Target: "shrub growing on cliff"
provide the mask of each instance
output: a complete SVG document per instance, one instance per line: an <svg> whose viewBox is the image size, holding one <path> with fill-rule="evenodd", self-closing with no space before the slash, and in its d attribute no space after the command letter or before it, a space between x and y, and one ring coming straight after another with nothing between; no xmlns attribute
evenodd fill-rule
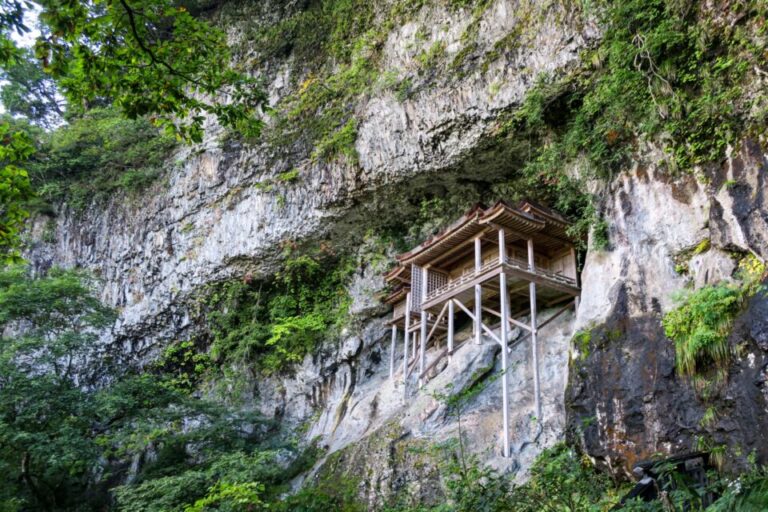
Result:
<svg viewBox="0 0 768 512"><path fill-rule="evenodd" d="M734 319L742 309L745 301L760 290L760 283L766 268L754 256L750 255L742 259L740 267L741 283L725 283L706 286L692 292L685 293L678 298L680 305L665 315L663 322L666 335L674 341L676 354L676 367L679 375L693 378L700 390L704 382L700 377L710 369L715 369L716 382L721 382L725 379L731 359L731 349L728 343L728 339Z"/></svg>
<svg viewBox="0 0 768 512"><path fill-rule="evenodd" d="M113 108L91 110L67 124L41 137L40 147L29 167L30 173L42 196L49 200L66 200L75 207L82 208L95 199L102 199L118 190L136 191L142 189L158 176L165 160L176 143L173 139L163 135L147 120L142 118L133 120L122 118Z"/></svg>
<svg viewBox="0 0 768 512"><path fill-rule="evenodd" d="M345 260L340 261L330 255L319 253L311 256L307 254L289 257L275 279L268 282L260 282L250 279L227 282L217 286L205 300L207 321L213 336L211 354L218 362L243 363L255 362L263 372L271 373L285 370L314 350L329 329L342 324L348 307L348 298L345 286L352 269Z"/></svg>

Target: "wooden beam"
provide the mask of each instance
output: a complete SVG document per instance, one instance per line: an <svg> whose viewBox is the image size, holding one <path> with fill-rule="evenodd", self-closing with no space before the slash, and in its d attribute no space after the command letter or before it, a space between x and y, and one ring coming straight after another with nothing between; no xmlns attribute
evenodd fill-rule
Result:
<svg viewBox="0 0 768 512"><path fill-rule="evenodd" d="M450 256L454 255L458 252L470 246L474 243L475 238L480 237L491 229L490 227L486 227L477 234L458 244L452 248L442 253L438 256L432 259L429 263L432 267L447 271L446 266L454 262L457 258L445 261ZM471 253L471 250L467 252Z"/></svg>
<svg viewBox="0 0 768 512"><path fill-rule="evenodd" d="M561 283L542 275L528 270L522 270L506 263L503 267L506 274L524 280L555 290L567 293L573 296L580 294L580 289Z"/></svg>
<svg viewBox="0 0 768 512"><path fill-rule="evenodd" d="M440 321L442 318L448 306L447 302L443 307L439 314L434 321L434 324L432 328L426 337L425 345L427 343L434 333L438 326Z"/></svg>
<svg viewBox="0 0 768 512"><path fill-rule="evenodd" d="M575 305L575 299L570 302L559 310L540 325L538 327L538 331L544 327L555 320L571 307ZM515 341L520 342L527 338L530 334L529 331Z"/></svg>
<svg viewBox="0 0 768 512"><path fill-rule="evenodd" d="M526 330L531 331L531 327L509 316L508 320L513 324L521 328ZM500 318L501 318L501 314L498 312L489 308L483 307L482 310L488 312Z"/></svg>
<svg viewBox="0 0 768 512"><path fill-rule="evenodd" d="M425 309L430 309L441 304L448 299L454 297L464 291L474 288L474 286L492 278L499 274L502 271L500 266L489 267L485 272L478 275L473 279L456 288L451 290L445 295L439 296L421 306Z"/></svg>
<svg viewBox="0 0 768 512"><path fill-rule="evenodd" d="M530 233L523 233L501 225L493 222L488 224L498 229L504 229L505 232L521 240L527 240L534 237L561 244L566 247L571 247L574 245L571 241L548 235L539 231L537 231Z"/></svg>

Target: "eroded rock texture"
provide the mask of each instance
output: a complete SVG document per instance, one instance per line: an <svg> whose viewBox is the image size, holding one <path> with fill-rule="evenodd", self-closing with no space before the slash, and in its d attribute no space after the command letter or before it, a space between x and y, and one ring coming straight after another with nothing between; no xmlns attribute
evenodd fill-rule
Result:
<svg viewBox="0 0 768 512"><path fill-rule="evenodd" d="M708 169L711 181L705 185L691 177L671 181L661 176L658 169L638 166L633 172L614 181L606 202L606 213L612 221L610 250L590 253L583 275L582 307L577 320L578 328L591 333L573 355L567 399L569 435L590 455L615 472L629 476L633 463L661 454L676 454L695 451L702 447L697 438L705 438L710 446L725 445L736 466L744 463L744 457L753 450L764 461L768 455L768 406L765 383L768 361L765 339L765 316L768 300L763 296L754 297L736 321L729 342L737 355L726 385L709 400L701 399L689 381L675 374L675 352L673 343L665 337L661 321L664 313L674 307L674 293L694 283L697 287L732 278L735 271L733 256L750 252L766 257L766 162L761 146L748 140L738 152L730 156L720 169ZM712 248L690 259L688 277L675 271L675 255L708 239ZM717 411L717 420L711 425L702 425L702 418L709 407Z"/></svg>
<svg viewBox="0 0 768 512"><path fill-rule="evenodd" d="M143 364L155 357L168 342L190 336L197 327L189 306L190 298L207 284L249 272L260 278L274 274L284 244L327 239L346 249L359 247L363 232L376 232L383 220L411 218L425 195L466 199L509 178L519 164L513 147L500 147L495 137L504 116L516 110L541 75L564 76L579 65L579 53L600 37L595 24L570 12L569 2L494 1L480 18L475 49L459 72L447 65L461 52L469 14L429 1L409 23L391 29L383 53L383 65L399 77L416 66L416 56L437 42L445 47L445 60L403 100L385 88L362 96L353 109L358 119L356 150L359 162L315 159L296 147L221 145L216 129L200 147L182 149L172 157L166 177L140 198L116 197L79 214L64 206L55 220L55 243L38 242L28 256L38 269L58 265L89 268L103 278L102 299L121 310L119 321L101 340L113 356L130 364ZM492 382L465 407L463 423L470 451L502 470L522 474L542 448L565 438L566 421L572 437L591 456L618 473L626 473L633 463L659 452L670 454L693 449L704 407L690 386L674 374L674 350L660 328L662 315L674 306L673 294L691 283L700 286L733 277L731 251L768 257L767 171L763 146L749 140L720 166L673 178L660 166L665 156L650 150L606 187L596 190L610 229L610 249L588 251L582 277L583 291L577 315L566 314L542 332L539 350L544 418L540 432L531 416L533 398L530 344L518 343L512 352L511 390L514 458L500 458L501 411L499 382ZM409 489L429 504L441 498L433 463L395 452L407 445L440 442L457 436L457 422L434 395L453 383L455 391L483 383L499 371L498 350L490 340L479 346L467 344L449 365L442 366L424 391L404 391L400 382L388 379L389 331L375 295L383 288L380 268L366 264L357 271L350 290L354 300L348 329L302 363L291 376L249 379L248 404L291 427L309 421L307 439L317 436L332 453L312 476L354 474L367 477L360 494L371 503ZM716 442L753 448L767 458L766 368L768 344L768 304L756 298L737 322L731 341L745 345L717 402L722 413L708 432ZM292 91L290 55L284 61L270 63L269 98L276 102ZM675 271L675 257L709 238L712 248L690 259L687 277ZM520 43L485 62L482 57L510 32L518 33ZM589 347L569 347L574 330L593 330ZM279 181L278 174L297 168L297 180ZM46 219L39 219L32 232L41 232Z"/></svg>

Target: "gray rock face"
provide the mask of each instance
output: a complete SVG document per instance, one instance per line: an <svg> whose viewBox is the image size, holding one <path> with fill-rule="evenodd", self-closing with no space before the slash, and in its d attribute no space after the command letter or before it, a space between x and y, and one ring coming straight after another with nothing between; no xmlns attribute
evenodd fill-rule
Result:
<svg viewBox="0 0 768 512"><path fill-rule="evenodd" d="M357 165L341 160L326 162L300 156L290 148L219 146L217 129L197 148L183 148L174 156L165 183L158 183L138 200L118 197L78 214L63 206L57 218L55 243L37 243L28 256L38 268L58 265L90 268L103 279L102 300L120 309L119 320L102 342L127 364L142 364L156 355L168 341L192 335L196 325L187 301L202 285L249 272L256 278L274 273L283 244L331 238L341 244L379 226L381 217L401 218L410 198L421 199L426 191L439 190L444 195L465 196L468 188L466 169L472 167L472 181L492 183L509 170L504 162L481 165L474 158L496 128L501 115L517 107L541 74L561 75L578 63L579 51L598 35L594 25L571 23L571 13L562 5L496 0L480 18L476 45L460 75L448 65L467 44L462 38L472 16L465 10L449 10L443 5L425 5L411 22L394 28L383 49L383 68L401 77L418 66L417 56L437 42L445 46L444 62L403 101L386 89L362 98L353 110L358 114ZM317 437L334 452L353 446L394 424L400 436L432 443L456 436L456 421L431 394L444 392L450 382L456 391L498 373L497 349L491 341L479 347L468 343L420 392L412 386L406 398L400 381L388 379L389 333L376 297L383 284L379 270L369 266L356 276L349 290L352 300L350 325L339 340L330 340L320 353L307 357L291 377L259 378L247 393L261 413L293 426L310 420L308 439ZM512 354L511 383L514 459L499 458L501 428L500 389L495 381L468 406L463 420L471 449L503 469L525 469L540 448L562 437L565 414L562 400L567 374L565 368L572 321L566 314L542 333L539 358L542 365L544 427L534 440L530 343L519 343ZM394 492L415 482L414 469L402 462L395 467L373 468L374 479ZM290 91L290 62L273 62L269 95L275 102ZM480 70L480 58L512 31L519 31L520 43L487 62L487 69ZM286 183L275 178L279 173L298 168L298 178ZM432 30L426 41L415 36L422 26ZM38 219L38 231L47 220Z"/></svg>
<svg viewBox="0 0 768 512"><path fill-rule="evenodd" d="M494 60L486 71L473 70L456 79L446 64L459 50L469 13L426 5L412 22L394 29L387 41L383 59L385 70L398 71L417 65L415 57L434 41L414 42L414 34L420 26L445 27L433 36L446 44L444 73L402 103L387 89L362 99L355 111L361 113L356 143L359 165L337 160L332 162L278 157L271 146L219 148L220 131L212 128L206 141L197 148L182 148L174 158L165 183L159 183L136 201L117 196L106 204L94 204L81 216L64 207L57 219L55 244L40 244L28 255L37 266L56 265L90 267L105 280L101 298L122 311L112 337L134 355L152 354L154 345L176 336L188 326L183 304L188 294L204 284L249 271L258 276L273 272L282 243L321 239L336 234L362 233L378 225L379 216L400 217L403 200L436 185L462 194L456 170L495 128L499 115L519 105L541 73L563 73L578 62L578 51L597 35L594 25L570 26L563 6L526 7L534 10L533 21L516 18L517 3L511 0L498 0L483 14L477 52L483 53L520 24L532 42ZM275 64L280 69L268 91L276 100L289 92L285 84L288 62ZM287 183L274 179L279 173L298 168L298 179ZM479 173L473 179L492 181L496 175Z"/></svg>
<svg viewBox="0 0 768 512"><path fill-rule="evenodd" d="M340 160L325 162L263 147L220 146L216 129L200 147L180 149L169 166L166 183L158 183L137 201L118 196L79 215L64 206L56 219L55 243L38 242L27 256L38 269L54 265L88 267L103 278L102 299L121 310L119 320L102 341L117 355L130 363L149 361L168 341L189 336L196 328L187 301L202 285L249 272L260 278L276 270L283 244L328 239L344 244L381 225L381 217L401 219L411 200L435 191L447 197L467 197L474 182L492 184L505 176L509 162L484 152L503 114L515 110L541 74L563 75L578 63L579 53L600 35L591 21L577 20L559 3L495 0L480 20L476 50L460 75L444 64L408 99L400 100L389 90L376 91L353 106L359 120L356 146L360 165ZM501 458L500 383L494 380L462 410L462 423L468 449L498 469L522 475L542 448L564 438L566 429L588 454L618 473L651 454L690 450L704 409L688 386L674 375L674 349L661 330L660 316L674 306L673 295L690 284L699 286L734 276L730 250L768 256L768 213L764 146L749 140L719 168L701 170L710 179L706 185L689 176L671 180L653 164L663 157L650 151L644 164L628 170L600 192L610 229L611 250L588 252L582 277L583 291L577 315L565 314L542 331L539 348L544 418L534 418L530 342L515 344L510 359L513 458ZM444 441L457 435L457 420L434 395L486 383L499 372L498 347L487 339L483 345L466 344L449 363L442 363L423 390L403 390L402 377L388 379L389 329L375 295L383 288L379 270L371 264L359 271L349 289L353 301L349 326L339 340L329 340L320 353L308 356L292 376L253 380L251 392L254 408L291 426L309 422L307 439L316 437L333 452L318 470L326 473L367 475L360 493L373 508L384 498L406 491L428 504L440 501L439 474L433 461L424 461L406 448L411 445ZM737 323L733 339L749 340L746 352L740 356L719 404L724 412L712 430L715 441L754 447L766 458L768 304L756 298ZM444 44L447 62L461 51L469 13L427 5L407 24L393 29L385 44L383 63L399 77L416 66L416 56L437 41ZM505 36L522 27L520 43L483 67L479 57ZM289 91L290 65L278 61L268 93L276 101ZM688 276L676 273L674 257L710 238L713 248L690 259ZM587 355L571 351L570 340L575 330L597 328ZM290 169L299 170L297 181L281 182L275 176ZM430 28L426 41L416 40L421 26ZM32 230L40 234L47 219L39 218ZM535 13L524 21L517 16L526 10Z"/></svg>
<svg viewBox="0 0 768 512"><path fill-rule="evenodd" d="M729 252L752 253L764 258L766 254L765 158L758 144L748 140L739 152L732 154L720 169L710 169L708 186L688 177L670 182L653 167L639 167L614 181L606 198L606 212L611 221L611 249L604 252L590 251L582 277L583 284L582 303L577 320L577 329L592 330L589 346L573 361L567 394L568 426L571 439L607 468L629 477L633 464L658 454L673 454L698 450L696 436L706 436L713 446L727 445L731 460L736 467L744 463L744 456L754 449L762 461L768 458L765 434L768 424L765 378L768 355L764 332L766 297L755 297L736 321L730 341L737 356L726 386L714 397L705 401L695 393L690 382L675 374L675 345L663 334L662 316L675 306L674 295L688 285L697 287L732 278L736 267ZM689 259L689 276L676 274L673 257L705 240L711 240L712 248ZM717 421L711 425L701 425L701 418L710 406L717 412Z"/></svg>

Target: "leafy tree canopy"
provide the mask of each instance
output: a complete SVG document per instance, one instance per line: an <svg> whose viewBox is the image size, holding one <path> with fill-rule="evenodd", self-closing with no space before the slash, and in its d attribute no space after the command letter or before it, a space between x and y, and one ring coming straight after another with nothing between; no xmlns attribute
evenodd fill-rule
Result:
<svg viewBox="0 0 768 512"><path fill-rule="evenodd" d="M12 62L0 69L0 77L5 82L0 90L0 100L8 113L25 118L35 124L50 129L62 123L64 112L64 100L59 94L55 83L52 77L44 72L40 63L30 50L21 50L19 57Z"/></svg>
<svg viewBox="0 0 768 512"><path fill-rule="evenodd" d="M42 32L35 45L35 52L46 71L56 77L71 104L86 107L105 99L112 100L130 119L149 114L169 130L184 138L199 142L206 114L214 117L223 125L250 134L257 133L261 126L260 113L266 102L266 95L253 79L233 67L225 34L201 19L193 16L185 3L171 0L97 0L74 2L63 0L40 0Z"/></svg>
<svg viewBox="0 0 768 512"><path fill-rule="evenodd" d="M208 4L171 0L90 0L73 2L68 0L0 0L0 74L6 82L0 95L7 112L25 117L32 122L48 128L55 125L62 115L62 99L66 98L71 112L84 112L94 107L112 104L131 120L147 116L169 133L190 141L201 141L206 118L214 118L220 124L250 136L257 134L262 126L261 115L267 104L267 96L254 78L233 67L225 33L209 25L202 17ZM32 142L9 122L3 122L0 129L0 261L18 259L19 231L27 214L24 205L33 195L26 171L20 166L33 152ZM40 32L32 52L19 48L14 39L30 34L29 13L37 13Z"/></svg>
<svg viewBox="0 0 768 512"><path fill-rule="evenodd" d="M154 462L143 464L135 479L153 481L149 488L159 487L170 474L184 473L191 479L200 474L200 489L179 488L181 503L191 503L205 497L207 490L226 468L232 482L251 483L236 475L244 458L251 462L263 459L266 468L276 467L252 449L255 437L263 431L259 418L249 413L233 411L194 396L163 372L151 368L141 375L116 365L108 370L110 379L104 383L90 377L109 362L109 355L97 341L99 332L112 323L115 314L93 295L93 280L82 271L54 269L44 276L31 277L26 267L0 268L0 389L0 510L102 510L110 502L109 489L125 479L131 460L154 452ZM245 499L221 488L224 494L209 500L227 501ZM140 500L142 486L131 499Z"/></svg>
<svg viewBox="0 0 768 512"><path fill-rule="evenodd" d="M33 195L27 172L19 165L33 153L34 147L28 133L7 121L0 123L0 263L14 261L19 259L18 247L20 242L19 231L28 215L24 205Z"/></svg>

